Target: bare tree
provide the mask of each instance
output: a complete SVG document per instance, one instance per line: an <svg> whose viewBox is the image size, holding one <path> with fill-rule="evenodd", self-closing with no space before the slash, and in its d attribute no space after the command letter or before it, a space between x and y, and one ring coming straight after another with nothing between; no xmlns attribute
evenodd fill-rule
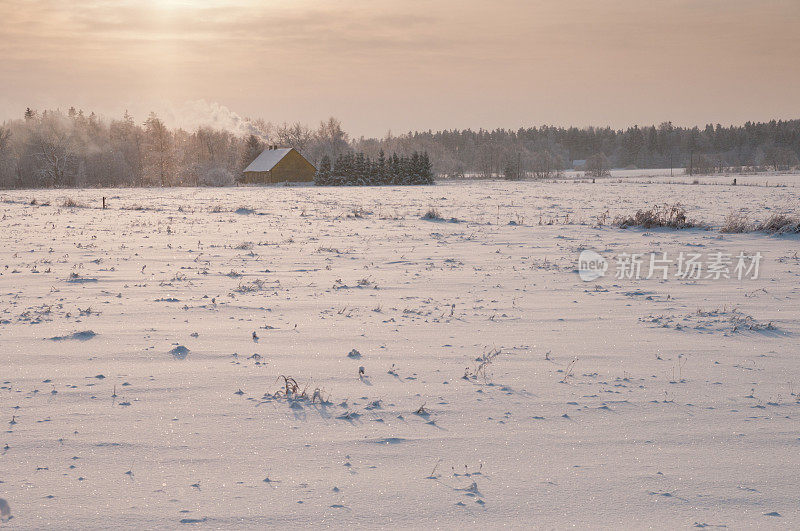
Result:
<svg viewBox="0 0 800 531"><path fill-rule="evenodd" d="M11 137L11 130L3 125L0 129L0 188L10 188L13 184L13 158L11 152L11 145L10 141Z"/></svg>
<svg viewBox="0 0 800 531"><path fill-rule="evenodd" d="M253 134L251 134L244 143L243 150L241 157L240 170L245 168L257 158L264 149L264 145L258 137Z"/></svg>
<svg viewBox="0 0 800 531"><path fill-rule="evenodd" d="M586 162L586 170L585 172L587 177L598 178L605 176L610 175L610 162L604 153L600 152L591 156Z"/></svg>
<svg viewBox="0 0 800 531"><path fill-rule="evenodd" d="M71 136L70 128L65 118L58 112L44 112L35 127L30 140L38 165L37 172L46 187L60 187L70 185L70 172L75 162L74 153L70 144Z"/></svg>
<svg viewBox="0 0 800 531"><path fill-rule="evenodd" d="M228 131L206 127L200 127L195 134L195 138L200 147L200 151L199 155L201 159L214 164L223 164L226 158L226 154L230 148L232 136Z"/></svg>
<svg viewBox="0 0 800 531"><path fill-rule="evenodd" d="M311 155L315 160L319 160L326 155L333 161L340 155L350 150L348 134L342 129L341 122L332 116L326 121L321 122L316 134L316 148Z"/></svg>
<svg viewBox="0 0 800 531"><path fill-rule="evenodd" d="M145 178L151 182L164 186L171 184L174 164L172 134L155 114L151 112L145 123Z"/></svg>
<svg viewBox="0 0 800 531"><path fill-rule="evenodd" d="M791 169L791 167L796 166L800 163L796 154L793 150L780 146L772 145L766 147L764 150L764 163L776 171L786 170L787 171Z"/></svg>
<svg viewBox="0 0 800 531"><path fill-rule="evenodd" d="M116 179L120 184L124 183L141 186L145 185L144 178L144 133L141 128L137 126L132 116L126 111L122 120L113 120L109 127L109 147L119 157L118 170L121 174Z"/></svg>
<svg viewBox="0 0 800 531"><path fill-rule="evenodd" d="M285 123L277 127L276 135L280 145L297 149L299 152L304 153L313 136L308 127L298 122L290 125Z"/></svg>
<svg viewBox="0 0 800 531"><path fill-rule="evenodd" d="M534 176L538 179L545 179L550 178L553 174L558 172L563 166L563 161L556 155L547 150L536 152L533 158L532 165Z"/></svg>

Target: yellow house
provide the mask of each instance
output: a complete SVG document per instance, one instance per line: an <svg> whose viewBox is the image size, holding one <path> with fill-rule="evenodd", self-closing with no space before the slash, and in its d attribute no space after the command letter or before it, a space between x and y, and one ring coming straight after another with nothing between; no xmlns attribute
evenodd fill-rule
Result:
<svg viewBox="0 0 800 531"><path fill-rule="evenodd" d="M306 159L294 148L279 148L274 145L265 150L249 165L243 171L243 183L249 183L307 182L313 181L316 170L315 166Z"/></svg>

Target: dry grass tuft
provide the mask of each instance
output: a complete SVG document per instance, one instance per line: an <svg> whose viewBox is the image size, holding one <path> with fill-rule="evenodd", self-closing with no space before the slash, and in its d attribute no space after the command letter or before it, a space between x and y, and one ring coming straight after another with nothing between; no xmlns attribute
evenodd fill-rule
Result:
<svg viewBox="0 0 800 531"><path fill-rule="evenodd" d="M437 209L431 207L422 217L421 219L426 220L439 221L443 221L444 219L439 213Z"/></svg>
<svg viewBox="0 0 800 531"><path fill-rule="evenodd" d="M787 214L773 214L765 221L757 225L756 230L775 235L786 234L800 234L800 217Z"/></svg>
<svg viewBox="0 0 800 531"><path fill-rule="evenodd" d="M285 399L296 402L299 401L307 402L312 404L317 403L324 405L330 405L330 396L327 397L323 396L324 391L318 387L309 393L308 384L302 389L294 377L279 375L278 380L283 380L283 387L271 395L267 394L263 397L266 399Z"/></svg>
<svg viewBox="0 0 800 531"><path fill-rule="evenodd" d="M793 234L800 234L800 217L794 215L782 213L776 213L769 216L765 221L758 223L751 223L744 213L734 211L728 214L723 225L719 231L723 233L742 233L761 232L772 235Z"/></svg>
<svg viewBox="0 0 800 531"><path fill-rule="evenodd" d="M751 232L752 226L746 214L742 213L743 212L731 211L726 217L724 225L721 227L720 232L725 233L742 233Z"/></svg>
<svg viewBox="0 0 800 531"><path fill-rule="evenodd" d="M240 283L233 291L237 293L254 293L264 291L268 288L265 281L261 279L256 279L252 281L245 283Z"/></svg>
<svg viewBox="0 0 800 531"><path fill-rule="evenodd" d="M705 224L689 219L687 217L685 208L681 204L677 203L672 205L658 205L646 210L639 210L632 216L618 216L615 220L615 224L621 228L635 227L639 227L648 229L653 228L669 228L676 229L699 228L706 228Z"/></svg>
<svg viewBox="0 0 800 531"><path fill-rule="evenodd" d="M467 380L476 380L481 377L485 381L489 379L489 376L487 370L494 360L496 358L501 354L502 350L500 349L493 349L487 352L486 352L476 359L476 364L474 368L467 367L463 376L462 379Z"/></svg>
<svg viewBox="0 0 800 531"><path fill-rule="evenodd" d="M67 197L62 204L63 207L68 208L81 208L85 206L77 201L70 197Z"/></svg>
<svg viewBox="0 0 800 531"><path fill-rule="evenodd" d="M349 218L362 219L368 216L373 214L373 212L369 210L365 209L361 207L358 207L353 209L347 216Z"/></svg>

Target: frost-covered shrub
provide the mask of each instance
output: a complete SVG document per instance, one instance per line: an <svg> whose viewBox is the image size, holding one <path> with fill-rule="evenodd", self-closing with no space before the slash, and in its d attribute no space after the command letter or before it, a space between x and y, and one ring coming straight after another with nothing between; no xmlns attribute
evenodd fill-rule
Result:
<svg viewBox="0 0 800 531"><path fill-rule="evenodd" d="M198 175L198 185L203 186L219 187L220 186L232 186L235 182L234 175L226 168L218 166L214 166L200 171Z"/></svg>

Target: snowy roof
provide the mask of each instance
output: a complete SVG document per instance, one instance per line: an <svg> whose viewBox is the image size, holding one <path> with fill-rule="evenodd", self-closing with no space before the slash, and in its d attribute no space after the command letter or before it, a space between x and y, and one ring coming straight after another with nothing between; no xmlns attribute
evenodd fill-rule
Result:
<svg viewBox="0 0 800 531"><path fill-rule="evenodd" d="M249 165L244 170L244 172L262 172L271 171L279 161L283 159L293 148L280 148L278 149L266 149Z"/></svg>

